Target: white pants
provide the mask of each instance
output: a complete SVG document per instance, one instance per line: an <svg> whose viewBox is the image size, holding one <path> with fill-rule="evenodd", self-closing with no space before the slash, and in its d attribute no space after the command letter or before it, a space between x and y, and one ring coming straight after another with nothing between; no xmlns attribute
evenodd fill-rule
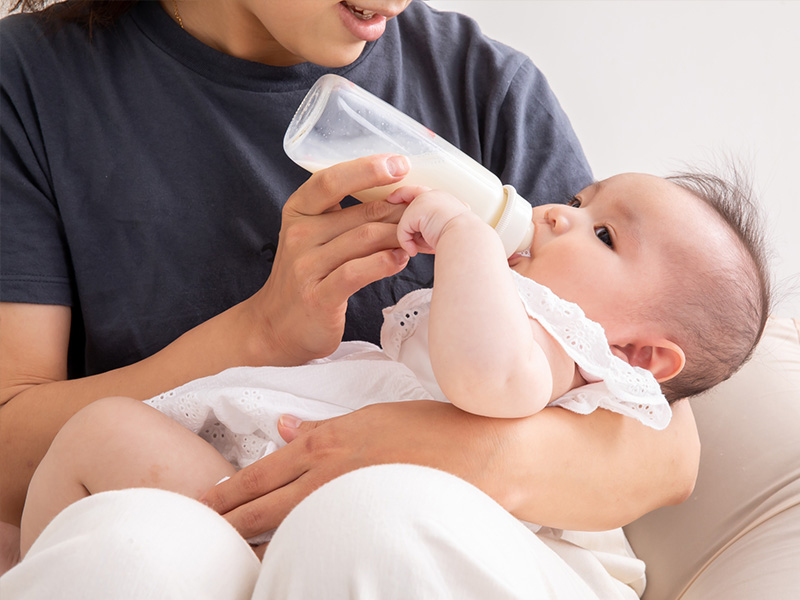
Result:
<svg viewBox="0 0 800 600"><path fill-rule="evenodd" d="M32 599L200 599L431 598L488 599L523 598L550 599L595 599L599 598L559 556L493 500L468 483L441 471L409 465L385 465L356 470L323 486L300 503L281 524L260 564L247 544L225 520L196 501L168 492L144 488L96 494L68 507L44 530L23 561L0 579L0 596L3 600Z"/></svg>

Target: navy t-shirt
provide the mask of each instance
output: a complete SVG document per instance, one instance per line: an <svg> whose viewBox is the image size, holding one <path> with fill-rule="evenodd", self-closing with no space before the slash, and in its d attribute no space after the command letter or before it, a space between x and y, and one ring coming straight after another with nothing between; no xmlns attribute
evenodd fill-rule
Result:
<svg viewBox="0 0 800 600"><path fill-rule="evenodd" d="M282 204L309 175L284 155L281 140L297 106L320 75L337 72L399 108L478 160L534 203L561 202L591 182L591 174L575 134L542 75L526 56L483 36L474 21L455 13L441 13L416 0L349 67L330 69L307 63L289 67L273 67L232 57L208 47L181 29L156 2L141 2L110 29L93 29L91 40L84 29L68 23L50 29L35 15L14 15L0 21L0 54L2 58L0 209L0 297L1 301L69 305L73 309L70 377L96 373L131 364L158 351L186 331L252 295L268 278L277 244ZM363 289L349 303L345 339L378 340L382 309L412 289L432 285L432 258L417 256L401 274Z"/></svg>

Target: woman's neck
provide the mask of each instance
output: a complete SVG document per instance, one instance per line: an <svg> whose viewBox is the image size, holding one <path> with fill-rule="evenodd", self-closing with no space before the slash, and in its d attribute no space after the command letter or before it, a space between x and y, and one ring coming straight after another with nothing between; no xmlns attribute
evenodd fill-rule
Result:
<svg viewBox="0 0 800 600"><path fill-rule="evenodd" d="M190 34L205 44L219 51L238 58L274 66L290 66L304 61L299 57L292 54L279 44L262 23L244 4L235 0L160 0L164 10Z"/></svg>

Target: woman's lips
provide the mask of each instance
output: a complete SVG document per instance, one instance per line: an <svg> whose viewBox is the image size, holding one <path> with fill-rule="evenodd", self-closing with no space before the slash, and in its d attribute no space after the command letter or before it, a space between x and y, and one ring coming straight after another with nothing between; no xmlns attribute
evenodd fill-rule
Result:
<svg viewBox="0 0 800 600"><path fill-rule="evenodd" d="M344 1L339 3L340 9L340 17L344 25L353 36L364 41L373 41L378 39L384 32L386 23L386 17L374 11L362 8L348 2Z"/></svg>

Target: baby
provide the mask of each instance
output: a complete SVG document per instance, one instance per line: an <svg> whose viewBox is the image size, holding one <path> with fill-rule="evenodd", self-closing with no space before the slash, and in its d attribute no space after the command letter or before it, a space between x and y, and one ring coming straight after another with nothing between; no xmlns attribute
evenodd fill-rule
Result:
<svg viewBox="0 0 800 600"><path fill-rule="evenodd" d="M525 417L552 405L585 414L599 408L618 412L661 430L670 420L669 402L702 392L729 377L748 359L762 332L769 311L769 282L753 206L741 189L712 176L690 174L665 179L643 174L622 174L590 185L566 204L543 205L533 208L534 236L530 251L506 258L499 237L460 201L441 191L406 186L390 195L388 202L409 204L398 225L399 244L412 256L419 252L436 252L434 288L410 293L385 312L380 347L363 342L344 342L332 356L297 367L241 367L189 383L144 403L117 397L96 402L73 417L59 433L32 479L22 522L22 555L51 519L67 505L92 493L128 487L160 487L195 497L283 443L277 432L277 417L288 412L304 419L328 418L371 403L416 399L446 400L467 411L491 417Z"/></svg>

